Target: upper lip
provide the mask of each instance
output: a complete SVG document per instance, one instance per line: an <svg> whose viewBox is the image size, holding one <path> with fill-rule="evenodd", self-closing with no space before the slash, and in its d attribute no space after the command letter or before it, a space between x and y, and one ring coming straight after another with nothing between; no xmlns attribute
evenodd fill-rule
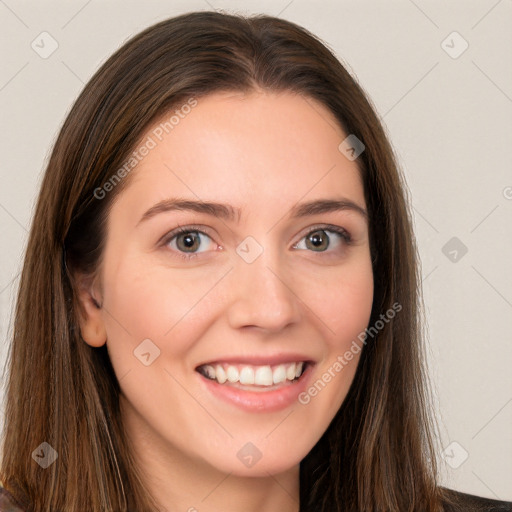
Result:
<svg viewBox="0 0 512 512"><path fill-rule="evenodd" d="M233 356L233 355L224 357L220 356L197 365L196 368L206 365L211 365L224 363L231 364L245 364L255 366L269 365L271 366L286 363L299 362L303 361L312 363L315 361L310 357L304 354L292 353L288 353L290 354L262 355L246 356L248 355Z"/></svg>

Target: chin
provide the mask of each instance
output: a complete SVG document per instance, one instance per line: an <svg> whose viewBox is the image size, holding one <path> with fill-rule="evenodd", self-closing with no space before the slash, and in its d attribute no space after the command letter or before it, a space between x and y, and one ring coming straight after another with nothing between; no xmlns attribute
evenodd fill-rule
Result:
<svg viewBox="0 0 512 512"><path fill-rule="evenodd" d="M281 451L276 451L274 443L267 443L266 447L257 448L254 444L247 442L241 446L231 447L224 450L220 450L220 453L231 454L226 457L219 458L219 451L212 453L213 457L207 462L221 472L243 477L267 477L274 474L280 474L291 470L297 467L309 451L310 447L305 447L302 449L295 447L285 452Z"/></svg>

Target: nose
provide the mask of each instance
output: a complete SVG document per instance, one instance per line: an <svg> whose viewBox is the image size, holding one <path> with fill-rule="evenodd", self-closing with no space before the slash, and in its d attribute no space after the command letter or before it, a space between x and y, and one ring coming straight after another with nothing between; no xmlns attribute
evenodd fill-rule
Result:
<svg viewBox="0 0 512 512"><path fill-rule="evenodd" d="M228 313L228 319L230 326L237 329L244 327L256 328L270 332L277 332L292 324L297 323L300 318L300 301L293 289L293 280L284 266L280 264L278 256L274 256L266 249L254 262L248 263L241 258L237 260L232 275Z"/></svg>

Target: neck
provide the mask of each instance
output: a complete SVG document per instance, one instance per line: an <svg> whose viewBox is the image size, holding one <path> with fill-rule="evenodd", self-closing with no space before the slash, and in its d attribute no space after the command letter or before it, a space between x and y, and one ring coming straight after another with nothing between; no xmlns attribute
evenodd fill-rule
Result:
<svg viewBox="0 0 512 512"><path fill-rule="evenodd" d="M238 510L246 512L299 512L298 491L298 471L264 477L239 477L229 474L199 471L175 472L174 468L168 467L159 471L158 479L156 474L148 473L151 482L147 482L148 488L157 502L163 506L162 512L172 512L176 511L191 512L224 512L228 510Z"/></svg>

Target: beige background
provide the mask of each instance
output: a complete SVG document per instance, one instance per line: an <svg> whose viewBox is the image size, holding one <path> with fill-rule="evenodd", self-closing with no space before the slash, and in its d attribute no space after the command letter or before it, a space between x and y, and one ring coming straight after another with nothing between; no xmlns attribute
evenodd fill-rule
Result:
<svg viewBox="0 0 512 512"><path fill-rule="evenodd" d="M130 36L159 20L189 11L210 9L278 15L295 22L317 34L332 48L369 94L385 124L406 174L415 216L415 227L421 256L426 313L429 326L430 366L442 431L439 447L445 485L474 494L512 500L512 335L512 234L512 0L450 1L403 0L391 1L338 1L274 0L241 2L222 0L124 2L92 0L57 2L0 0L0 107L2 112L0 126L0 328L2 365L7 353L11 309L19 278L19 270L38 187L50 148L70 105L99 65ZM59 47L46 59L31 48L44 37L46 50L51 50L52 37ZM461 243L469 250L463 256ZM51 36L39 36L45 30Z"/></svg>

